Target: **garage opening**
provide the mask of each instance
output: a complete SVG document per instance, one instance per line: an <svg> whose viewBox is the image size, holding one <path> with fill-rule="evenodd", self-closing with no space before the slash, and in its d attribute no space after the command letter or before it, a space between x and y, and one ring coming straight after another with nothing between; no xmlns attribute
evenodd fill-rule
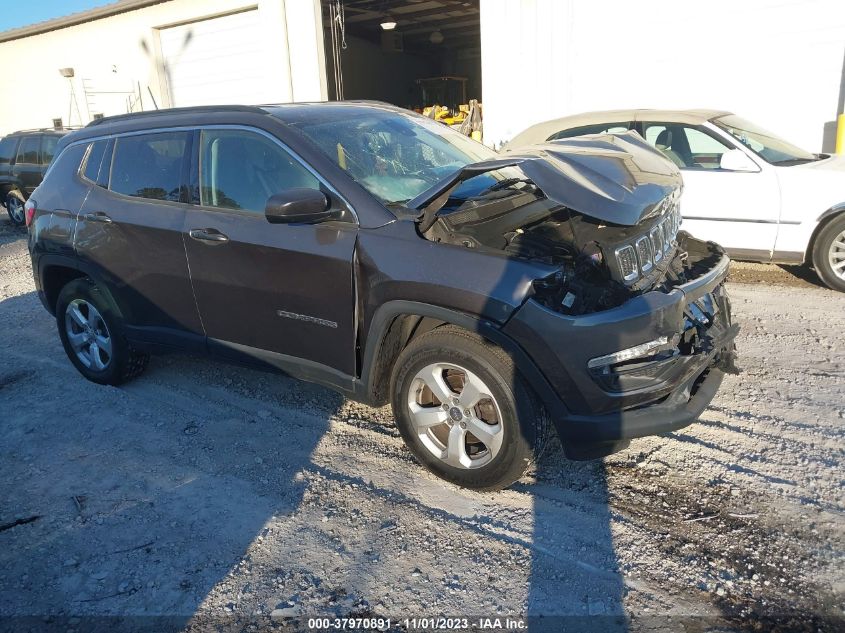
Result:
<svg viewBox="0 0 845 633"><path fill-rule="evenodd" d="M322 4L326 49L328 91L330 100L369 99L383 101L420 112L450 125L459 125L467 118L475 118L470 113L471 102L482 103L480 25L479 0L323 0Z"/></svg>

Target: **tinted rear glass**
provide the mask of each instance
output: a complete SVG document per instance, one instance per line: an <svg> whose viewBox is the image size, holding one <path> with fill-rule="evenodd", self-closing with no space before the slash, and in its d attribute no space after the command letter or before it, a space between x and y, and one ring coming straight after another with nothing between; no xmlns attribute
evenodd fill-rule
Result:
<svg viewBox="0 0 845 633"><path fill-rule="evenodd" d="M40 142L40 137L36 136L26 136L21 141L17 154L16 163L34 164L38 163L39 148Z"/></svg>
<svg viewBox="0 0 845 633"><path fill-rule="evenodd" d="M582 126L574 128L562 130L550 136L547 141L569 138L582 135L609 133L622 133L628 130L631 125L627 122L613 122L611 123L602 123Z"/></svg>
<svg viewBox="0 0 845 633"><path fill-rule="evenodd" d="M56 147L60 137L53 135L47 135L43 137L41 149L41 158L42 164L49 164L52 160L54 156Z"/></svg>
<svg viewBox="0 0 845 633"><path fill-rule="evenodd" d="M108 141L104 140L93 142L88 152L83 174L84 177L91 182L98 183L98 175Z"/></svg>
<svg viewBox="0 0 845 633"><path fill-rule="evenodd" d="M158 200L179 201L182 177L182 162L188 137L187 132L169 132L117 138L111 172L110 190L126 195Z"/></svg>
<svg viewBox="0 0 845 633"><path fill-rule="evenodd" d="M15 137L8 137L0 140L0 164L6 164L10 162L14 154L17 138Z"/></svg>

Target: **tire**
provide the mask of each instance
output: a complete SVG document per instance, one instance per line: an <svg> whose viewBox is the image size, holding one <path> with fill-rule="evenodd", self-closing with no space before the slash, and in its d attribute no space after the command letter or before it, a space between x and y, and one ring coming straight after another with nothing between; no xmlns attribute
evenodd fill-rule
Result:
<svg viewBox="0 0 845 633"><path fill-rule="evenodd" d="M814 267L821 280L830 288L845 293L845 214L840 214L826 224L816 238L813 249L812 258Z"/></svg>
<svg viewBox="0 0 845 633"><path fill-rule="evenodd" d="M479 490L497 490L507 487L523 476L539 455L546 439L547 416L537 397L519 374L510 358L502 349L467 331L451 326L444 326L414 338L398 357L391 374L391 399L395 420L406 444L419 462L439 477L463 487ZM443 406L443 400L451 400L448 408ZM480 401L472 394L482 394Z"/></svg>
<svg viewBox="0 0 845 633"><path fill-rule="evenodd" d="M18 193L13 191L7 194L5 202L6 210L12 224L16 226L23 226L25 223L24 201L22 196Z"/></svg>
<svg viewBox="0 0 845 633"><path fill-rule="evenodd" d="M106 385L119 385L143 372L149 360L149 355L134 350L125 339L119 314L112 302L91 279L81 278L70 282L62 288L57 301L56 318L60 339L67 355L75 367L84 377L93 382Z"/></svg>

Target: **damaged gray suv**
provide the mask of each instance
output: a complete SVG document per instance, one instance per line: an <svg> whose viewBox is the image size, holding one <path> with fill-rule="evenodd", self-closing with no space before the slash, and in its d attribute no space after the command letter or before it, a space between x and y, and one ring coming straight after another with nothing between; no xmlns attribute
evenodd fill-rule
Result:
<svg viewBox="0 0 845 633"><path fill-rule="evenodd" d="M114 386L142 372L151 352L176 348L276 370L338 390L353 399L377 406L391 403L401 435L419 461L442 478L473 489L497 489L511 484L527 471L554 425L567 455L577 459L600 457L625 447L631 438L675 430L693 422L713 398L725 372L734 371L734 327L724 283L730 261L718 245L699 241L680 230L681 177L676 167L634 133L586 137L532 147L504 157L446 127L407 111L377 103L332 103L255 107L228 106L167 110L106 118L64 137L45 180L32 195L25 210L33 269L40 299L57 322L59 336L71 362L89 380Z"/></svg>

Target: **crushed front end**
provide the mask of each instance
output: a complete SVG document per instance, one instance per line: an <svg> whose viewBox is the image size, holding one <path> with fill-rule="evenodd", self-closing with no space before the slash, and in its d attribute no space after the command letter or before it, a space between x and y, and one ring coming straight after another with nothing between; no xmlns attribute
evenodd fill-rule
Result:
<svg viewBox="0 0 845 633"><path fill-rule="evenodd" d="M681 177L676 167L635 133L578 138L531 148L499 160L469 166L411 202L420 210L419 231L428 240L473 249L504 252L505 256L545 263L554 272L534 281L532 293L501 328L535 362L558 397L546 403L569 457L592 458L621 449L633 438L675 430L693 422L712 400L726 372L736 372L734 339L739 328L732 323L730 303L724 284L730 261L719 245L698 240L681 230Z"/></svg>
<svg viewBox="0 0 845 633"><path fill-rule="evenodd" d="M678 239L677 263L684 271L680 279L661 283L611 309L578 315L564 315L535 298L529 299L506 324L503 330L515 339L538 364L557 393L562 405L552 416L569 456L591 458L621 449L632 438L672 431L694 422L715 395L725 373L736 373L734 339L739 328L732 322L730 301L724 286L730 261L718 245L701 242L681 232Z"/></svg>

